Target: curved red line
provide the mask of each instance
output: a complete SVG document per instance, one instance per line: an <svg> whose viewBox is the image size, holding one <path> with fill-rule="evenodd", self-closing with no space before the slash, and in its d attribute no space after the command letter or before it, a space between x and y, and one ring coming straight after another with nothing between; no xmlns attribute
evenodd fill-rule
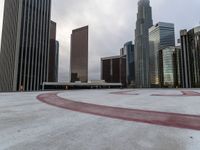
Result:
<svg viewBox="0 0 200 150"><path fill-rule="evenodd" d="M200 116L196 115L190 115L174 113L161 112L151 111L132 109L123 108L106 106L93 104L85 103L81 102L77 102L59 97L59 96L56 95L59 93L45 93L47 94L42 94L38 96L37 95L37 99L44 103L62 108L74 111L90 114L95 115L112 118L124 120L129 121L139 122L157 125L167 126L181 128L197 130L200 130Z"/></svg>
<svg viewBox="0 0 200 150"><path fill-rule="evenodd" d="M189 97L193 96L194 97L195 96L196 97L200 96L200 93L199 92L189 91L181 91L182 94L153 94L150 96L166 96L179 97Z"/></svg>

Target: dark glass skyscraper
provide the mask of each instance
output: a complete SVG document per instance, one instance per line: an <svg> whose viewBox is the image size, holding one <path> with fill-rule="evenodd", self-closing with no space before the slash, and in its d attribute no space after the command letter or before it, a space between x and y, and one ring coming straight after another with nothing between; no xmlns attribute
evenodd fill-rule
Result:
<svg viewBox="0 0 200 150"><path fill-rule="evenodd" d="M87 82L88 80L88 26L84 26L86 27L79 28L72 31L71 40L71 48L70 65L70 69L71 75L70 73L71 78L71 82L81 81L82 82Z"/></svg>
<svg viewBox="0 0 200 150"><path fill-rule="evenodd" d="M149 67L149 31L148 33L149 28L153 25L152 14L152 10L150 6L150 1L148 0L140 0L138 3L138 10L136 26L135 35L135 56L136 82L136 86L140 88L146 88L150 87Z"/></svg>
<svg viewBox="0 0 200 150"><path fill-rule="evenodd" d="M3 24L1 49L0 60L0 91L12 91L23 90L28 91L35 90L39 90L41 84L48 80L48 67L49 35L50 18L51 10L51 0L5 0L4 13L4 17Z"/></svg>
<svg viewBox="0 0 200 150"><path fill-rule="evenodd" d="M132 41L131 41L129 42L128 42L124 44L124 48L123 48L125 52L126 56L126 75L127 85L129 85L134 86L135 84L135 62L134 58L135 60L134 53L134 44L133 46Z"/></svg>
<svg viewBox="0 0 200 150"><path fill-rule="evenodd" d="M56 41L56 23L52 21L51 20L50 29L50 41L49 58L49 67L48 82L58 82L58 69L59 53L59 43L60 42Z"/></svg>
<svg viewBox="0 0 200 150"><path fill-rule="evenodd" d="M55 60L55 65L56 63L55 68L55 78L57 83L59 80L58 76L59 72L59 55L60 49L59 51L60 47L59 41L56 41L56 47Z"/></svg>
<svg viewBox="0 0 200 150"><path fill-rule="evenodd" d="M181 58L181 64L182 70L181 74L182 78L182 84L184 88L193 88L200 87L200 26L195 28L194 28L189 31L185 30L181 30L180 35L181 33L181 47L182 51Z"/></svg>

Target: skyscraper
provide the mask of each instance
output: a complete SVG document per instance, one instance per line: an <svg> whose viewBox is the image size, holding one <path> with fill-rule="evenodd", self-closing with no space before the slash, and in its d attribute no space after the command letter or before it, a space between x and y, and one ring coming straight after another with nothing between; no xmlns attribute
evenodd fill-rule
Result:
<svg viewBox="0 0 200 150"><path fill-rule="evenodd" d="M59 52L59 43L60 42L56 41L56 23L52 21L51 20L50 29L50 41L49 58L49 67L48 78L48 82L58 82L58 68Z"/></svg>
<svg viewBox="0 0 200 150"><path fill-rule="evenodd" d="M174 63L174 74L175 82L175 86L181 88L182 86L182 79L181 74L182 70L181 63L181 47L179 46L175 46L175 51L173 55Z"/></svg>
<svg viewBox="0 0 200 150"><path fill-rule="evenodd" d="M181 74L182 78L183 88L190 88L192 87L191 78L191 73L188 71L192 70L190 68L190 64L192 61L191 53L189 49L189 41L188 37L189 38L187 30L182 30L180 31L181 41L181 47L182 51L181 58L181 65L183 69L182 68L182 72Z"/></svg>
<svg viewBox="0 0 200 150"><path fill-rule="evenodd" d="M140 0L138 3L138 10L136 26L135 35L135 56L136 82L136 86L140 88L146 88L150 87L149 70L149 34L148 29L153 25L152 14L152 10L150 6L150 1L148 0Z"/></svg>
<svg viewBox="0 0 200 150"><path fill-rule="evenodd" d="M159 50L159 56L158 56L160 61L159 62L159 81L160 87L169 87L173 88L177 87L181 87L180 68L180 55L181 49L178 47L171 46L163 49Z"/></svg>
<svg viewBox="0 0 200 150"><path fill-rule="evenodd" d="M40 86L43 82L48 80L48 67L49 35L49 31L51 8L51 0L13 0L5 0L4 13L4 17L3 24L1 49L0 60L0 91L12 91L23 90L28 91L35 90L39 90Z"/></svg>
<svg viewBox="0 0 200 150"><path fill-rule="evenodd" d="M151 87L159 87L160 83L159 82L159 59L158 54L159 56L159 50L163 49L170 46L175 46L175 41L174 24L170 23L160 22L150 28L149 31L149 36L150 56L150 60L149 65L150 65L149 69L150 75L150 81ZM164 54L167 51L163 51Z"/></svg>
<svg viewBox="0 0 200 150"><path fill-rule="evenodd" d="M71 82L81 81L82 82L87 82L88 80L88 26L84 26L86 27L79 28L72 31L71 40L71 48L70 65L70 72Z"/></svg>
<svg viewBox="0 0 200 150"><path fill-rule="evenodd" d="M200 47L200 26L187 31L188 30L182 30L180 31L181 39L181 47L182 51L181 58L181 64L182 70L181 74L182 78L182 84L184 88L193 88L200 87Z"/></svg>
<svg viewBox="0 0 200 150"><path fill-rule="evenodd" d="M56 48L55 61L55 65L56 63L55 68L55 77L57 83L59 81L58 77L59 71L59 53L60 49L59 51L60 46L59 41L56 41Z"/></svg>
<svg viewBox="0 0 200 150"><path fill-rule="evenodd" d="M133 46L132 41L128 42L124 44L124 49L126 56L126 75L127 85L135 85L135 62L134 58L135 60L134 53L134 44Z"/></svg>

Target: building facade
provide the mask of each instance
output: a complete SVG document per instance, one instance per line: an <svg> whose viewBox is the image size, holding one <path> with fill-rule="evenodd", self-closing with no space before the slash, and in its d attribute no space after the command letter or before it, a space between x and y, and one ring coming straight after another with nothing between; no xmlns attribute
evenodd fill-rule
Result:
<svg viewBox="0 0 200 150"><path fill-rule="evenodd" d="M55 77L57 83L58 81L59 83L59 56L60 46L59 41L56 41L56 52L55 56L56 60L55 58L55 65L56 63L55 68L55 75L56 79Z"/></svg>
<svg viewBox="0 0 200 150"><path fill-rule="evenodd" d="M40 1L30 0L5 0L4 9L4 15L2 35L1 49L0 60L0 91L15 91L24 90L26 91L39 90L42 83L48 80L48 67L49 39L50 16L51 12L51 0L44 0Z"/></svg>
<svg viewBox="0 0 200 150"><path fill-rule="evenodd" d="M124 87L125 85L126 87L126 56L124 55L120 56L116 56L103 58L101 60L101 79L108 83L122 83Z"/></svg>
<svg viewBox="0 0 200 150"><path fill-rule="evenodd" d="M192 86L191 80L192 76L191 78L191 73L188 72L192 69L190 68L190 63L192 62L191 57L192 59L191 55L189 43L189 38L187 30L181 30L180 33L181 39L180 37L181 43L181 47L182 51L181 58L182 71L181 76L182 74L182 83L184 88L191 88Z"/></svg>
<svg viewBox="0 0 200 150"><path fill-rule="evenodd" d="M174 72L175 84L176 87L181 88L183 87L182 82L182 78L181 74L182 70L181 61L181 53L182 49L181 51L181 46L177 46L175 47L174 58L174 70L175 68Z"/></svg>
<svg viewBox="0 0 200 150"><path fill-rule="evenodd" d="M126 76L127 85L134 86L135 86L135 63L134 58L135 60L134 53L134 44L133 46L132 41L125 43L124 48L123 48L125 52L126 56L126 74L127 78Z"/></svg>
<svg viewBox="0 0 200 150"><path fill-rule="evenodd" d="M120 49L120 56L126 55L126 51L125 51L124 47Z"/></svg>
<svg viewBox="0 0 200 150"><path fill-rule="evenodd" d="M58 72L59 56L59 43L60 42L56 41L56 23L52 21L51 20L50 29L50 41L49 58L49 67L48 72L49 70L48 75L48 82L58 82Z"/></svg>
<svg viewBox="0 0 200 150"><path fill-rule="evenodd" d="M149 65L150 65L149 69L150 73L150 81L151 87L159 87L160 83L159 82L159 50L163 49L170 46L175 46L175 33L174 24L170 23L160 22L150 28L149 31L149 38L150 56L150 60Z"/></svg>
<svg viewBox="0 0 200 150"><path fill-rule="evenodd" d="M70 72L71 82L81 81L82 82L88 82L88 26L84 26L86 27L79 28L72 31L71 40L71 45L70 68Z"/></svg>
<svg viewBox="0 0 200 150"><path fill-rule="evenodd" d="M150 87L149 70L149 34L148 30L153 24L152 15L152 11L149 0L140 0L138 3L138 10L136 26L135 35L135 60L136 82L136 86L139 88L148 88Z"/></svg>
<svg viewBox="0 0 200 150"><path fill-rule="evenodd" d="M182 78L182 84L184 88L195 88L200 87L200 47L200 26L195 28L194 28L189 31L185 30L181 30L180 32L181 38L181 47L182 51L181 56L181 60L182 70L181 74Z"/></svg>
<svg viewBox="0 0 200 150"><path fill-rule="evenodd" d="M181 50L180 47L169 47L159 50L159 79L160 87L168 87L170 88L181 87L181 79L180 74L181 68L180 63L181 59L180 58L181 54Z"/></svg>

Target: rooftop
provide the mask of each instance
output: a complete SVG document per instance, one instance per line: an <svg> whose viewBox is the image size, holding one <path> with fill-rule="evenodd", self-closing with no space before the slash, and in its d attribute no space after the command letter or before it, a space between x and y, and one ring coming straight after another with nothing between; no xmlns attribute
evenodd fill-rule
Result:
<svg viewBox="0 0 200 150"><path fill-rule="evenodd" d="M85 27L81 27L73 30L72 33L81 31L86 30L90 27L88 26L83 26Z"/></svg>
<svg viewBox="0 0 200 150"><path fill-rule="evenodd" d="M144 5L148 4L149 5L150 4L150 0L139 0L138 3L138 5Z"/></svg>
<svg viewBox="0 0 200 150"><path fill-rule="evenodd" d="M78 90L55 92L13 93L0 93L0 145L0 149L17 149L22 150L31 149L36 150L40 149L44 150L55 149L80 150L103 150L107 149L112 150L128 150L132 149L137 150L200 150L200 89L169 89L165 90L149 89L127 89L123 90L119 89L109 89L107 90Z"/></svg>

